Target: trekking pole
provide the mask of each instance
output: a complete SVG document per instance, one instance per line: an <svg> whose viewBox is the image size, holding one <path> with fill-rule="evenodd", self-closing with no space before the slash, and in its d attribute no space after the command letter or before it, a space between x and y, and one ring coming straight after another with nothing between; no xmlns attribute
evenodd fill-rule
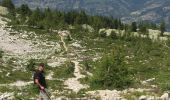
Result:
<svg viewBox="0 0 170 100"><path fill-rule="evenodd" d="M51 100L49 95L46 91L45 89L41 90L46 94L49 100Z"/></svg>

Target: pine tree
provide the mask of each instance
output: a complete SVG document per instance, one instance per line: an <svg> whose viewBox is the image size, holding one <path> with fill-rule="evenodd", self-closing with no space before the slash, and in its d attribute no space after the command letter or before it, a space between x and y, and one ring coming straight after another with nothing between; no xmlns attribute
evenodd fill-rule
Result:
<svg viewBox="0 0 170 100"><path fill-rule="evenodd" d="M119 25L118 23L119 23L117 19L115 19L114 24L114 28L117 29L118 29Z"/></svg>
<svg viewBox="0 0 170 100"><path fill-rule="evenodd" d="M55 22L53 16L53 12L49 9L51 8L47 8L46 10L45 8L44 15L43 25L44 25L46 30L50 30L51 33L53 27L55 23L53 22Z"/></svg>
<svg viewBox="0 0 170 100"><path fill-rule="evenodd" d="M87 24L88 23L88 19L86 13L83 11L79 12L81 13L76 13L78 14L75 19L75 23L78 24Z"/></svg>
<svg viewBox="0 0 170 100"><path fill-rule="evenodd" d="M150 25L148 24L150 23L140 22L138 28L139 28L139 32L143 34L147 34L148 32L147 26L149 28Z"/></svg>
<svg viewBox="0 0 170 100"><path fill-rule="evenodd" d="M15 8L15 7L12 1L10 0L3 0L2 2L2 6L5 7L6 7L10 10L14 10Z"/></svg>
<svg viewBox="0 0 170 100"><path fill-rule="evenodd" d="M120 19L118 19L118 29L122 30L123 29L123 25Z"/></svg>
<svg viewBox="0 0 170 100"><path fill-rule="evenodd" d="M163 36L166 29L165 26L165 21L163 19L160 25L160 31L161 31L160 35Z"/></svg>
<svg viewBox="0 0 170 100"><path fill-rule="evenodd" d="M131 27L131 31L133 32L137 32L137 23L136 22L132 22Z"/></svg>
<svg viewBox="0 0 170 100"><path fill-rule="evenodd" d="M35 27L41 28L44 27L40 24L43 19L44 19L44 15L43 14L38 7L34 12L33 10L33 12L29 19L28 24L29 25Z"/></svg>
<svg viewBox="0 0 170 100"><path fill-rule="evenodd" d="M128 87L131 85L133 80L131 75L132 75L129 71L128 67L125 65L124 60L124 54L122 48L118 49L115 49L113 53L109 54L107 54L103 57L102 57L100 61L96 63L96 68L94 72L93 71L93 76L91 78L91 84L90 82L91 87L95 88L96 89L112 89L116 88L121 89Z"/></svg>
<svg viewBox="0 0 170 100"><path fill-rule="evenodd" d="M0 58L4 57L3 56L3 51L0 50Z"/></svg>
<svg viewBox="0 0 170 100"><path fill-rule="evenodd" d="M21 14L22 17L29 16L31 15L31 11L27 4L23 4L17 9L19 14Z"/></svg>

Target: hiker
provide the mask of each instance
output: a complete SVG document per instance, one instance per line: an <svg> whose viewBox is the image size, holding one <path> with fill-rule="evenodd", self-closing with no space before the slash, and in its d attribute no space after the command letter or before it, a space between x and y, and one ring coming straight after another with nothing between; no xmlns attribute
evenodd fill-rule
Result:
<svg viewBox="0 0 170 100"><path fill-rule="evenodd" d="M47 86L44 74L44 67L45 67L43 63L42 62L39 66L37 71L35 71L34 76L34 84L36 84L38 86L40 94L40 98L42 99L43 97L43 100L50 100L50 98L47 92Z"/></svg>

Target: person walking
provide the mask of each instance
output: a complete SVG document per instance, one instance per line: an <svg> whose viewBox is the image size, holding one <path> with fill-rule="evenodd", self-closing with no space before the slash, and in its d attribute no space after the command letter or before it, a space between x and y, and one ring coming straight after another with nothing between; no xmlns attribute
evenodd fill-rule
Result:
<svg viewBox="0 0 170 100"><path fill-rule="evenodd" d="M34 84L36 84L38 86L40 94L39 93L41 100L50 100L50 97L47 91L47 86L44 73L45 66L42 62L41 64L39 64L38 70L35 71L34 76Z"/></svg>

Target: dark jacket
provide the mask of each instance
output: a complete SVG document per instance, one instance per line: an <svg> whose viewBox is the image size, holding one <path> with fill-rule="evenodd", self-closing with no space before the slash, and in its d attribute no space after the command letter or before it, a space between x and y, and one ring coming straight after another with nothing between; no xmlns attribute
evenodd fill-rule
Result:
<svg viewBox="0 0 170 100"><path fill-rule="evenodd" d="M47 86L44 73L43 71L36 70L38 71L35 71L34 75L33 79L34 77L34 84L36 84L35 81L35 79L38 79L39 83L45 88L47 88ZM40 87L39 88L40 90Z"/></svg>

